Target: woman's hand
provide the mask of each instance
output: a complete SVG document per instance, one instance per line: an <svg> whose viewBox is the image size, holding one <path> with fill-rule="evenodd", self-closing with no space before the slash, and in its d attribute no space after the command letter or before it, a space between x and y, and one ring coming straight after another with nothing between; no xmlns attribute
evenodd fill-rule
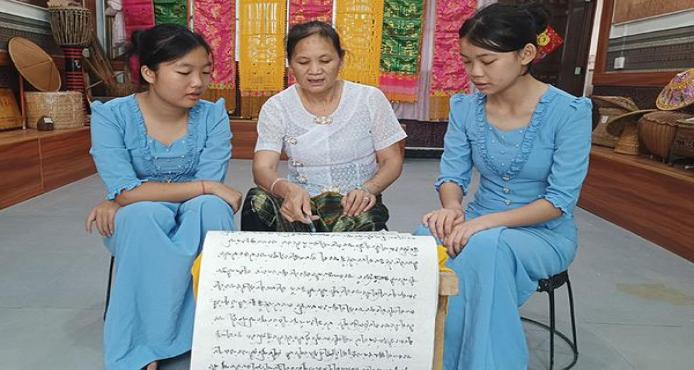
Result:
<svg viewBox="0 0 694 370"><path fill-rule="evenodd" d="M343 208L343 215L354 217L360 215L360 214L369 210L376 204L376 196L364 189L356 189L351 191L346 196L342 197L341 204Z"/></svg>
<svg viewBox="0 0 694 370"><path fill-rule="evenodd" d="M447 249L449 256L453 258L458 255L473 235L481 231L489 229L495 226L489 221L489 218L482 216L463 223L456 224L453 228L452 232L446 237L443 239L444 245Z"/></svg>
<svg viewBox="0 0 694 370"><path fill-rule="evenodd" d="M115 231L115 216L120 206L119 204L113 201L103 201L91 210L85 221L85 230L90 233L92 232L92 227L93 223L96 223L96 227L99 233L104 237L111 237Z"/></svg>
<svg viewBox="0 0 694 370"><path fill-rule="evenodd" d="M465 214L462 208L441 208L441 209L433 211L423 216L422 223L427 226L435 238L442 240L449 236L455 226L465 222Z"/></svg>
<svg viewBox="0 0 694 370"><path fill-rule="evenodd" d="M204 189L204 193L217 196L223 200L230 205L235 214L240 208L242 200L242 194L236 190L222 183L211 181L203 181Z"/></svg>
<svg viewBox="0 0 694 370"><path fill-rule="evenodd" d="M281 181L277 187L282 187L283 201L282 205L280 209L280 213L288 222L300 222L308 224L320 217L312 215L311 208L310 197L307 191L300 186L287 181Z"/></svg>

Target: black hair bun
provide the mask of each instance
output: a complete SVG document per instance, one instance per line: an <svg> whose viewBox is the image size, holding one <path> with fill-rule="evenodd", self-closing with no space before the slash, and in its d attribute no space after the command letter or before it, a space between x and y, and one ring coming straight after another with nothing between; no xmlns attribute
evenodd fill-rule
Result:
<svg viewBox="0 0 694 370"><path fill-rule="evenodd" d="M524 10L529 13L533 20L534 25L536 34L540 34L547 28L550 14L546 7L540 4L529 4L523 6Z"/></svg>
<svg viewBox="0 0 694 370"><path fill-rule="evenodd" d="M136 30L132 32L129 45L126 54L129 56L134 56L132 55L139 56L140 54L140 49L142 42L142 38L145 32L141 30Z"/></svg>

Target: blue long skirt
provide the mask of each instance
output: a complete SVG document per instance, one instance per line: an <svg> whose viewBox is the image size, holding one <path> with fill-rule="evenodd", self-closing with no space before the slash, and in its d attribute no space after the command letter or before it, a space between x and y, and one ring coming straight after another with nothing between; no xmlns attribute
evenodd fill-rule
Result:
<svg viewBox="0 0 694 370"><path fill-rule="evenodd" d="M192 293L190 267L201 250L205 235L210 230L234 230L233 213L229 205L220 198L210 195L203 195L182 203L154 202L138 202L119 209L116 215L114 236L105 240L105 244L115 258L115 275L104 330L104 358L106 370L137 370L153 361L176 356L191 350L194 313L194 302Z"/></svg>
<svg viewBox="0 0 694 370"><path fill-rule="evenodd" d="M528 363L527 346L518 308L536 291L539 280L566 270L575 256L576 250L575 242L543 227L532 227L512 228L500 227L483 231L473 235L457 258L449 259L447 264L456 274L459 279L459 295L450 297L444 335L444 370L504 370L527 369ZM431 235L426 227L420 226L414 234L420 235Z"/></svg>

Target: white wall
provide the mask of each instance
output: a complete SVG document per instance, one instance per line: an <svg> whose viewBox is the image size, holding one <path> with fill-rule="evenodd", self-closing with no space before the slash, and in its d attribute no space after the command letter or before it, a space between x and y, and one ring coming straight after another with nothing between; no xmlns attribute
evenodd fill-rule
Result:
<svg viewBox="0 0 694 370"><path fill-rule="evenodd" d="M592 81L595 67L595 63L597 51L597 47L599 36L600 25L602 16L602 12L604 0L597 0L596 8L592 30L587 67L586 76L584 84L584 95L587 96L591 95L593 87Z"/></svg>
<svg viewBox="0 0 694 370"><path fill-rule="evenodd" d="M0 0L0 13L4 13L26 18L34 19L49 22L48 14L47 10L44 8L20 2L12 0Z"/></svg>

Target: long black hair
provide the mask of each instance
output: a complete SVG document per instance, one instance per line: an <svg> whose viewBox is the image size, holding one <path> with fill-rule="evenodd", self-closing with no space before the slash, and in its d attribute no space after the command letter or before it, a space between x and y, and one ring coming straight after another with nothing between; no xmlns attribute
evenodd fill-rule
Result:
<svg viewBox="0 0 694 370"><path fill-rule="evenodd" d="M539 4L521 5L515 5L496 3L479 10L475 15L465 21L460 28L458 34L460 39L465 39L470 43L478 47L497 52L508 52L522 50L528 43L537 46L537 36L547 28L549 13L545 7Z"/></svg>
<svg viewBox="0 0 694 370"><path fill-rule="evenodd" d="M329 24L318 20L294 25L288 32L286 46L287 60L291 60L298 42L312 35L317 34L323 38L329 40L341 59L344 57L345 52L341 47L340 39L338 34L334 28Z"/></svg>
<svg viewBox="0 0 694 370"><path fill-rule="evenodd" d="M202 36L189 30L188 28L174 24L160 24L146 30L132 32L130 47L127 53L128 56L137 56L140 66L147 66L151 71L156 71L160 64L178 59L184 56L191 51L199 47L203 47L209 55L211 52L211 48ZM147 84L139 70L131 72L139 74L139 80L141 84Z"/></svg>

